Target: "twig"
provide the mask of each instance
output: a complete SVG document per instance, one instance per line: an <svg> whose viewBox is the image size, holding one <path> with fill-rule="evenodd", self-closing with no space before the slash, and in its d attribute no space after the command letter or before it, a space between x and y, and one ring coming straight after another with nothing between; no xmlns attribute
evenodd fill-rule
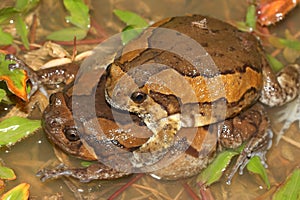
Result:
<svg viewBox="0 0 300 200"><path fill-rule="evenodd" d="M180 197L184 191L184 189L181 189L177 195L175 196L174 200L176 200L180 199Z"/></svg>
<svg viewBox="0 0 300 200"><path fill-rule="evenodd" d="M38 24L37 21L37 17L35 13L33 16L33 18L32 23L30 28L30 32L29 41L30 43L34 43L35 41L36 32L37 24Z"/></svg>
<svg viewBox="0 0 300 200"><path fill-rule="evenodd" d="M153 195L158 195L164 198L165 199L169 200L173 200L172 198L167 196L162 193L161 193L156 190L155 189L144 186L143 185L133 184L134 187L141 188L145 190L147 190L153 193Z"/></svg>
<svg viewBox="0 0 300 200"><path fill-rule="evenodd" d="M200 199L196 193L195 195L195 193L190 187L187 183L184 183L182 184L185 189L191 197L195 200L200 200Z"/></svg>
<svg viewBox="0 0 300 200"><path fill-rule="evenodd" d="M77 45L82 45L87 44L85 45L92 44L98 44L104 41L106 39L102 38L97 38L99 39L91 39L81 40L77 41ZM70 46L74 44L73 41L55 41L55 43L62 45L70 45Z"/></svg>
<svg viewBox="0 0 300 200"><path fill-rule="evenodd" d="M73 46L74 44L71 58L72 61L74 61L77 54L77 45L76 47L77 43L76 37L75 35L73 42Z"/></svg>
<svg viewBox="0 0 300 200"><path fill-rule="evenodd" d="M288 143L291 144L300 149L300 143L295 141L292 139L286 136L282 135L281 138L282 139Z"/></svg>
<svg viewBox="0 0 300 200"><path fill-rule="evenodd" d="M118 196L129 187L135 182L141 178L144 174L139 174L136 176L128 182L123 186L120 188L109 197L108 200L112 200L114 199Z"/></svg>

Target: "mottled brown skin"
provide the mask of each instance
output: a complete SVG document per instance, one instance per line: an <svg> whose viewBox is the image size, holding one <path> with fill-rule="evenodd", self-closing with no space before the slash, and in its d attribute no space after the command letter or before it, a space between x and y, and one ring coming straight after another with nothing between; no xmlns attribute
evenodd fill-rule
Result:
<svg viewBox="0 0 300 200"><path fill-rule="evenodd" d="M199 127L219 122L231 118L244 111L259 100L265 104L272 106L282 105L294 99L299 93L299 85L300 69L299 65L290 65L276 76L270 68L262 52L262 47L254 35L239 30L231 25L216 19L199 15L167 18L153 25L154 29L148 28L135 40L126 45L108 69L108 76L106 84L106 100L113 107L135 113L141 117L149 129L153 132L153 136L139 149L139 153L156 152L157 155L149 160L137 159L136 164L148 163L150 166L163 156L163 151L171 146L178 131L183 127ZM197 49L186 46L186 42L177 42L183 35L187 36L202 45L213 60L217 69L206 66L207 62L193 52ZM182 55L194 55L193 64ZM170 29L178 32L165 34L163 29ZM181 48L180 54L173 53L171 49ZM160 84L155 80L166 81ZM161 48L157 48L158 44L163 44ZM139 93L139 99L134 98ZM168 67L156 66L160 64ZM147 77L147 73L152 75ZM164 102L168 99L168 104ZM144 68L140 69L143 64Z"/></svg>
<svg viewBox="0 0 300 200"><path fill-rule="evenodd" d="M216 153L224 148L234 148L246 141L246 146L229 176L230 180L239 167L243 167L250 157L256 154L260 154L263 162L266 151L270 146L272 135L269 126L269 122L261 105L255 104L258 100L271 106L283 104L298 95L299 81L299 65L294 65L287 68L276 77L268 67L262 53L261 46L254 36L248 33L243 33L230 25L215 19L201 16L167 18L157 23L153 27L171 28L187 35L202 45L211 56L219 68L218 72L210 71L204 66L198 70L185 60L169 52L146 48L151 44L151 39L155 37L164 41L165 38L154 30L146 31L134 42L128 44L107 70L107 81L103 77L99 84L87 85L88 91L97 88L96 106L97 116L98 121L108 138L108 142L121 147L130 152L153 152L162 148L169 149L170 145L174 140L174 136L186 139L191 144L184 154L180 155L177 161L166 167L151 173L157 176L167 179L176 179L191 176L200 172L212 160ZM63 91L52 95L50 99L50 105L45 111L43 118L43 128L51 141L65 151L80 158L91 160L99 160L99 147L86 140L87 133L81 132L75 124L72 114L72 88L70 87ZM196 92L196 98L191 98L179 87L175 93L160 85L146 83L154 77L142 77L137 81L131 81L130 69L139 64L160 62L174 69L179 73L175 73L168 69L161 68L153 73L158 76L164 76L174 81L184 79L195 91L201 91L202 96ZM39 173L43 180L64 176L72 176L83 181L89 181L95 179L107 179L116 178L129 174L108 169L100 164L103 168L103 174L99 173L94 166L86 169L68 169L61 167L55 170L43 170ZM106 100L114 107L137 113L143 120L132 114L133 123L142 130L133 130L133 133L143 132L143 138L137 137L127 137L126 132L130 129L132 124L123 123L121 136L115 135L115 130L120 128L111 116L110 106L105 102L104 94L106 94ZM129 85L134 87L138 85L138 91L147 95L146 101L134 103L129 99L133 91L129 89L116 99L112 99L113 91L122 75L126 77ZM214 103L220 102L226 102L226 120L210 115ZM209 92L205 84L200 84L209 80L216 83L220 80L224 81L225 94L220 92L217 84L213 85L216 92L214 98L209 98ZM146 166L150 166L160 158L164 161L165 157L172 156L168 153L151 158L142 158ZM216 137L215 142L207 144L205 138L208 134ZM198 21L207 18L207 26L200 25ZM189 113L180 113L180 107L186 107ZM132 162L128 164L138 168L141 163ZM83 99L89 98L88 93L78 97ZM143 46L134 51L129 51L136 48L136 43ZM195 105L200 109L199 114L193 110ZM192 130L196 131L193 138L190 133ZM210 149L203 149L203 144L210 147ZM122 139L125 133L127 140ZM161 127L165 131L157 131ZM130 52L125 54L126 49ZM167 119L163 123L162 119ZM106 152L108 157L110 152Z"/></svg>
<svg viewBox="0 0 300 200"><path fill-rule="evenodd" d="M257 151L265 152L267 146L265 143L270 143L271 135L265 134L268 127L268 120L262 106L257 105L242 114L232 119L225 121L225 123L219 123L209 127L207 126L196 128L182 128L176 136L187 139L191 144L184 154L180 155L176 161L170 165L161 169L150 173L158 177L170 180L189 177L198 173L212 161L217 151L228 148L234 148L239 146L250 138L255 138L255 141L259 144L257 149L252 150ZM67 153L79 158L87 160L98 160L97 155L91 153L90 148L83 138L79 137L79 133L75 127L73 118L71 114L72 109L70 102L72 98L72 89L71 87L62 92L54 93L50 98L50 103L43 115L43 126L46 134L50 141ZM153 133L143 124L141 124L141 120L132 115L135 124L128 124L124 123L122 128L123 132L114 132L121 127L114 122L111 112L111 107L105 102L104 91L104 76L98 84L97 95L97 100L99 107L98 120L101 127L108 138L112 138L111 142L118 146L134 152L146 142ZM66 166L60 165L55 169L43 169L38 174L43 181L52 178L57 178L61 176L70 176L78 179L83 182L87 182L96 179L113 179L128 175L128 173L117 171L99 163L88 168L76 169L67 168ZM203 152L207 151L202 146L207 134L216 135L217 130L222 130L220 136L219 143L212 143L208 155L202 156ZM127 130L132 129L133 125L139 126L141 130L133 130L130 132L143 132L143 136L148 135L148 138L135 138L128 134ZM195 138L190 133L196 130ZM125 138L119 135L126 135L127 140L121 140ZM122 111L114 111L119 112L122 116ZM71 129L72 135L68 133ZM101 168L101 173L98 172Z"/></svg>

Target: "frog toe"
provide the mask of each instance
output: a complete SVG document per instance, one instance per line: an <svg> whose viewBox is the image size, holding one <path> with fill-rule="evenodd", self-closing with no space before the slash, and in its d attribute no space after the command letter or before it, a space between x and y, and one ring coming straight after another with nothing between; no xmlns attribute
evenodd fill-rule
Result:
<svg viewBox="0 0 300 200"><path fill-rule="evenodd" d="M36 175L37 176L41 178L39 179L43 182L44 182L50 179L56 179L62 176L68 176L69 174L65 165L61 164L59 165L53 169L49 169L45 168L38 171Z"/></svg>
<svg viewBox="0 0 300 200"><path fill-rule="evenodd" d="M262 164L266 169L268 166L266 162L266 154L268 150L272 145L272 140L273 133L271 129L268 129L264 135L266 138L260 143L252 143L251 139L246 145L241 153L237 159L237 160L227 177L227 182L225 183L230 184L233 177L238 170L239 170L239 174L242 175L244 169L247 165L252 157L257 156L259 157Z"/></svg>

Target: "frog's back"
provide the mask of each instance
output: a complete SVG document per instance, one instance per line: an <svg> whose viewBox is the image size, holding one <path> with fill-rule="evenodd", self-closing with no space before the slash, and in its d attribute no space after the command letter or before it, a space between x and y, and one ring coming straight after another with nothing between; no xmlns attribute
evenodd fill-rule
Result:
<svg viewBox="0 0 300 200"><path fill-rule="evenodd" d="M213 108L212 104L221 101L225 101L227 111L226 118L231 117L238 113L243 109L254 103L258 99L262 86L262 73L263 61L261 53L261 47L258 40L251 34L241 31L229 24L216 19L197 15L187 16L168 18L154 24L143 32L137 39L129 43L117 57L113 64L119 67L123 72L127 73L134 68L147 64L159 63L160 67L152 68L150 73L159 77L160 73L165 78L171 80L175 83L183 83L170 72L162 73L162 71L167 71L167 68L173 68L189 83L196 95L196 98L192 98L181 91L187 91L181 84L176 85L176 90L170 91L170 89L150 83L151 77L136 78L135 81L140 88L146 86L148 91L154 92L166 95L173 95L177 97L181 100L181 104L200 104L200 113L204 113L206 119L199 119L199 126L218 121L219 115L213 120L209 114ZM174 105L169 113L173 113L180 112L181 107Z"/></svg>

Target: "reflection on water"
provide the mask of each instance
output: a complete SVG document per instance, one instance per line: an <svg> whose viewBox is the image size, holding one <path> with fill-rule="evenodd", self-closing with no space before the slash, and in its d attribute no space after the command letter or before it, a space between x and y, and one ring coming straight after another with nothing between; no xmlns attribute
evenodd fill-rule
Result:
<svg viewBox="0 0 300 200"><path fill-rule="evenodd" d="M52 147L45 138L43 132L39 131L38 133L13 147L10 149L1 151L0 156L4 161L6 165L12 168L16 171L18 177L16 181L9 181L8 188L21 182L28 182L31 186L31 193L32 199L40 199L45 195L49 195L58 193L62 193L65 199L81 199L106 199L112 194L135 176L135 175L115 181L95 181L89 184L83 184L73 180L56 180L43 183L34 175L41 167L47 166L53 162L58 163L54 155ZM93 15L95 16L99 24L106 28L112 34L121 30L123 26L112 13L112 9L120 9L133 11L152 21L156 21L168 16L172 16L196 13L211 16L229 21L242 20L246 9L246 1L232 0L220 1L200 0L155 0L149 1L133 0L129 1L121 0L104 0L100 1L91 1ZM195 192L199 192L198 186L195 183L195 177L186 180L166 182L167 181L159 181L145 175L119 196L117 199L188 199L193 199L184 189L182 184L187 181L193 188ZM225 179L210 188L215 199L252 199L266 192L265 185L258 177L249 175L245 170L244 176L234 176L231 186L225 185ZM273 146L267 155L269 168L268 173L271 184L276 185L282 182L286 177L299 163L299 159L300 149L282 140L277 146ZM65 15L62 8L58 9L61 4L56 2L55 7L50 6L52 2L47 0L40 13L42 27L52 29L59 23L63 24L61 15ZM280 23L270 31L277 31L280 35L288 27L294 34L299 28L299 23L294 22L300 17L299 6L296 11L288 15L288 23ZM288 137L300 141L299 127L293 124L286 135ZM279 131L282 125L274 122L272 126L275 132ZM272 117L272 121L275 121L278 109L274 109L270 111ZM289 25L298 23L298 27Z"/></svg>

